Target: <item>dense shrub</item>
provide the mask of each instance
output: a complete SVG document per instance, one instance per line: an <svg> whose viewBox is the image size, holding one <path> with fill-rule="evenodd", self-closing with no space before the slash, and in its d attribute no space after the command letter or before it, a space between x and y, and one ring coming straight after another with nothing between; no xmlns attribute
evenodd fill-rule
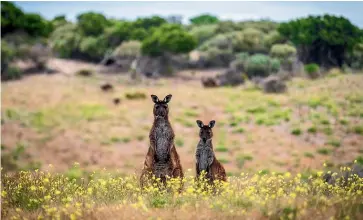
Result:
<svg viewBox="0 0 363 220"><path fill-rule="evenodd" d="M330 15L326 15L322 16L310 16L306 18L303 18L280 24L278 30L281 35L291 40L300 51L299 56L300 60L304 63L315 63L322 66L328 67L333 66L337 66L341 67L345 63L347 53L351 52L355 45L357 45L361 40L363 36L363 32L357 26L353 25L350 21L343 17L339 17Z"/></svg>
<svg viewBox="0 0 363 220"><path fill-rule="evenodd" d="M242 27L236 23L232 21L221 21L217 23L215 32L219 34L221 34L236 31L241 31L242 29Z"/></svg>
<svg viewBox="0 0 363 220"><path fill-rule="evenodd" d="M97 36L103 33L105 28L109 25L109 23L105 16L103 14L92 12L87 12L81 14L77 16L77 19L78 23L77 24L80 30L84 35L89 36Z"/></svg>
<svg viewBox="0 0 363 220"><path fill-rule="evenodd" d="M1 73L5 72L7 69L11 61L15 58L16 54L15 48L10 45L4 40L2 38L1 43Z"/></svg>
<svg viewBox="0 0 363 220"><path fill-rule="evenodd" d="M115 22L114 24L109 27L106 28L103 35L108 44L109 47L115 47L119 45L124 41L129 39L131 34L130 30L132 29L132 25L131 22Z"/></svg>
<svg viewBox="0 0 363 220"><path fill-rule="evenodd" d="M279 69L280 65L279 61L275 59L271 59L271 58L265 55L261 54L257 54L250 57L247 62L247 67L246 71L249 78L255 77L258 76L264 77L269 75L269 74L273 72L277 72Z"/></svg>
<svg viewBox="0 0 363 220"><path fill-rule="evenodd" d="M208 14L203 14L198 16L197 16L190 19L190 22L195 25L199 25L214 24L218 22L219 20L216 16Z"/></svg>
<svg viewBox="0 0 363 220"><path fill-rule="evenodd" d="M278 44L282 44L286 42L286 39L281 35L280 35L278 31L272 31L265 35L264 36L263 40L265 48L271 48L273 45Z"/></svg>
<svg viewBox="0 0 363 220"><path fill-rule="evenodd" d="M295 56L297 52L295 47L292 46L287 44L277 44L273 45L270 51L270 55L273 57L279 58L281 59L285 59L292 56Z"/></svg>
<svg viewBox="0 0 363 220"><path fill-rule="evenodd" d="M310 64L308 64L304 66L304 69L306 73L310 78L315 79L315 78L319 77L320 74L320 70L319 65L318 65L314 63Z"/></svg>
<svg viewBox="0 0 363 220"><path fill-rule="evenodd" d="M238 50L240 51L244 51L252 53L257 53L264 52L267 50L264 48L263 41L263 32L260 31L260 30L252 28L248 28L242 31L243 40L241 45L240 43Z"/></svg>
<svg viewBox="0 0 363 220"><path fill-rule="evenodd" d="M224 49L219 49L215 47L210 47L205 53L206 58L207 66L214 67L228 67L231 61L232 61L235 59L235 55L234 55L232 50Z"/></svg>
<svg viewBox="0 0 363 220"><path fill-rule="evenodd" d="M92 60L99 61L103 58L107 49L106 46L106 41L105 43L102 39L95 37L86 37L82 39L79 46L80 52L84 53L86 57Z"/></svg>
<svg viewBox="0 0 363 220"><path fill-rule="evenodd" d="M155 30L152 35L145 39L142 43L141 49L143 54L153 56L159 56L165 53L172 53L176 54L183 53L187 53L194 49L197 43L196 39L179 25L171 24L165 24Z"/></svg>
<svg viewBox="0 0 363 220"><path fill-rule="evenodd" d="M247 62L249 58L249 54L244 52L236 54L235 60L230 63L230 68L236 71L237 72L241 73L246 71L246 68Z"/></svg>
<svg viewBox="0 0 363 220"><path fill-rule="evenodd" d="M125 41L127 42L123 42L119 47L117 47L113 53L114 56L119 57L136 57L140 54L141 48L141 43L138 41Z"/></svg>
<svg viewBox="0 0 363 220"><path fill-rule="evenodd" d="M79 44L81 40L82 36L77 27L77 25L73 24L67 24L57 28L52 34L50 38L50 45L51 47L60 57L65 58L69 58L74 52L78 51Z"/></svg>
<svg viewBox="0 0 363 220"><path fill-rule="evenodd" d="M215 35L217 26L213 24L212 25L208 25L196 26L192 28L189 32L197 39L199 45L201 44Z"/></svg>

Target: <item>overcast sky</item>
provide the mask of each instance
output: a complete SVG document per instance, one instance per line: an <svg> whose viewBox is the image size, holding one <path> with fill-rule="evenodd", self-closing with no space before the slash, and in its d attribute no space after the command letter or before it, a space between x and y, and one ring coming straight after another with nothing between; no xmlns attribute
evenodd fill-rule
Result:
<svg viewBox="0 0 363 220"><path fill-rule="evenodd" d="M50 19L57 15L64 14L69 19L74 21L77 15L84 12L89 11L101 12L108 17L132 19L153 15L167 16L170 15L182 15L184 23L188 21L190 17L204 13L208 13L216 15L221 19L243 20L252 19L268 18L275 21L286 21L292 19L309 15L321 15L327 13L346 17L353 23L363 29L363 16L361 15L363 10L363 2L264 2L204 2L200 1L186 2L177 1L163 2L134 2L106 2L102 1L96 2L59 2L14 2L26 12L34 12L39 13L45 17Z"/></svg>

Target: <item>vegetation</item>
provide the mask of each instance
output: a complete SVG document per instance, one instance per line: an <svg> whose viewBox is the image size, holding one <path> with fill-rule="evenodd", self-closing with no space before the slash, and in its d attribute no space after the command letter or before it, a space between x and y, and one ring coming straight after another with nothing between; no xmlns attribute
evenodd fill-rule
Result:
<svg viewBox="0 0 363 220"><path fill-rule="evenodd" d="M57 218L61 216L72 219L99 219L106 214L116 216L131 217L137 219L143 219L147 217L163 216L168 218L178 213L185 219L194 219L200 215L225 219L230 217L241 218L258 217L265 218L289 217L300 218L308 218L312 213L320 219L337 218L345 218L358 219L363 216L359 206L363 198L362 191L362 179L355 176L349 178L347 184L338 184L342 179L335 186L324 183L322 176L322 171L310 174L307 181L302 174L292 175L288 172L282 174L270 173L265 169L256 174L242 174L238 177L230 177L228 183L216 182L214 187L209 186L206 181L195 182L193 176L186 176L182 193L178 192L179 182L175 179L169 180L167 189L159 185L157 179L155 185L148 186L141 191L138 184L136 176L127 176L123 177L118 174L94 173L89 175L86 179L82 178L83 172L77 165L68 172L66 176L42 171L18 173L18 179L8 175L2 175L2 217L7 218ZM344 167L341 173L350 168Z"/></svg>

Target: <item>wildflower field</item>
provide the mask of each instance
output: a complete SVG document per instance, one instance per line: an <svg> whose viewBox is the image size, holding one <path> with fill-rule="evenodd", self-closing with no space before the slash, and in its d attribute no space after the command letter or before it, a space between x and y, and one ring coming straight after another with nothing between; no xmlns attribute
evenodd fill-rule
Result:
<svg viewBox="0 0 363 220"><path fill-rule="evenodd" d="M22 80L2 83L2 94L1 119L2 124L1 145L2 184L1 193L1 219L312 219L363 219L363 181L355 176L328 184L324 175L331 170L330 175L338 176L352 168L354 159L358 165L363 165L363 91L363 74L338 74L314 80L297 77L288 82L288 92L283 94L265 94L248 82L241 87L229 88L204 89L200 83L200 77L214 72L198 72L192 75L186 70L173 78L143 82L138 85L130 85L125 76L98 74L88 77L61 74L28 76ZM138 180L149 143L148 134L153 121L150 94L162 96L172 93L173 97L170 103L170 120L175 133L175 143L185 174L183 191L178 193L178 180L169 180L168 189L151 186L141 191ZM216 120L213 140L216 157L225 167L228 177L228 183L217 183L213 189L194 182L195 149L199 140L196 119L204 121ZM59 66L83 68L78 62L53 59ZM103 93L99 87L101 81L112 82L115 88L113 92ZM111 101L117 97L121 99L117 106Z"/></svg>
<svg viewBox="0 0 363 220"><path fill-rule="evenodd" d="M101 173L93 173L86 178L71 178L48 171L41 171L37 170L33 172L22 171L13 175L2 175L2 219L311 219L312 215L316 219L363 219L363 179L353 175L348 178L337 178L335 184L328 184L322 179L323 172L317 172L307 175L286 173L280 174L273 173L267 174L260 172L253 174L242 173L238 176L229 177L228 182L216 182L213 187L207 184L204 180L196 181L189 171L183 181L184 189L179 193L178 189L180 182L176 179L170 179L167 183L167 187L162 187L156 179L144 189L140 189L137 175L122 176L116 173L109 173L105 170ZM343 172L349 172L351 168L344 167L339 171L331 174L338 177Z"/></svg>

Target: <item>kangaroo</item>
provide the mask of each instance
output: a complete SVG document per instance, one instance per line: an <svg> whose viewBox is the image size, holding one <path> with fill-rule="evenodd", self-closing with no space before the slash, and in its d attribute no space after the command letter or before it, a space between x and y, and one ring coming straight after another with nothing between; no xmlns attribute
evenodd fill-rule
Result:
<svg viewBox="0 0 363 220"><path fill-rule="evenodd" d="M226 173L224 168L220 162L219 162L215 156L213 149L212 139L213 135L212 129L215 124L214 120L210 121L209 125L204 125L202 121L196 120L198 126L199 126L200 130L199 134L200 140L197 146L196 153L196 176L198 179L202 172L202 171L206 171L206 177L211 184L215 180L226 181Z"/></svg>
<svg viewBox="0 0 363 220"><path fill-rule="evenodd" d="M167 104L170 102L172 95L168 94L161 102L156 95L151 95L152 100L155 104L153 109L154 121L149 136L150 140L150 144L145 160L144 165L140 179L141 186L144 185L147 178L150 178L150 173L161 179L161 180L165 185L167 176L174 178L178 177L183 178L184 176L179 156L176 150L174 143L174 133L168 118L169 109Z"/></svg>

